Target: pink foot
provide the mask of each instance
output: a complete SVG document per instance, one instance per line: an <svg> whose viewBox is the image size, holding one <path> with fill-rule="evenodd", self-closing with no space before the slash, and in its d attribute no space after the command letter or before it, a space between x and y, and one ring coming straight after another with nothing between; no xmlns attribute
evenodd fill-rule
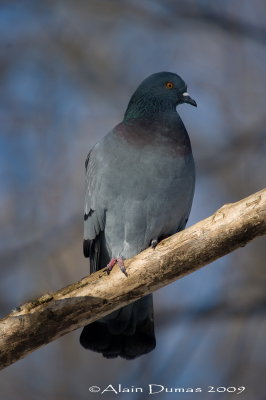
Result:
<svg viewBox="0 0 266 400"><path fill-rule="evenodd" d="M128 275L126 271L123 259L120 257L118 259L117 257L117 262L120 268L121 272L125 274L126 278Z"/></svg>
<svg viewBox="0 0 266 400"><path fill-rule="evenodd" d="M118 258L112 258L108 264L105 270L107 273L109 275L113 268L116 263L117 262L122 273L124 273L127 277L128 275L126 271L123 259L120 257Z"/></svg>
<svg viewBox="0 0 266 400"><path fill-rule="evenodd" d="M116 258L112 258L108 264L107 263L106 270L108 275L109 275L117 261L117 260Z"/></svg>

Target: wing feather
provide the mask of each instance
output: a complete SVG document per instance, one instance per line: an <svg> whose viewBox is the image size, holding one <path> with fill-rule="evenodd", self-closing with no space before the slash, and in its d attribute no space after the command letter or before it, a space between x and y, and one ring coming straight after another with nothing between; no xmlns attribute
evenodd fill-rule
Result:
<svg viewBox="0 0 266 400"><path fill-rule="evenodd" d="M94 272L98 269L102 238L105 224L105 214L104 210L100 208L99 202L97 200L97 193L101 178L97 172L97 161L94 147L89 153L86 159L85 165L86 177L86 189L84 211L84 231L83 252L85 257L90 258L90 273Z"/></svg>

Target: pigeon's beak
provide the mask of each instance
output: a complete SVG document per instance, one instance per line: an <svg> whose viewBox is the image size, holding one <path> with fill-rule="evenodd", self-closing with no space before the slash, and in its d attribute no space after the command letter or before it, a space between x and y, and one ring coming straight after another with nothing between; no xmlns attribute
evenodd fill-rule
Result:
<svg viewBox="0 0 266 400"><path fill-rule="evenodd" d="M193 106L197 107L197 104L195 100L191 98L187 92L184 92L182 95L182 101L183 103L187 103Z"/></svg>

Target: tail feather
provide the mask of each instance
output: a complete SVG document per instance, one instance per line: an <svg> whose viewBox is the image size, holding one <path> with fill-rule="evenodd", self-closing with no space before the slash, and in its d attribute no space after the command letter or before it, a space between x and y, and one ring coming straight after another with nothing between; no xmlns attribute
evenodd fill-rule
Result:
<svg viewBox="0 0 266 400"><path fill-rule="evenodd" d="M101 353L107 358L114 358L119 356L126 359L133 359L149 352L155 348L156 344L154 329L152 298L150 295L128 306L124 307L101 320L95 322L84 327L80 337L80 342L83 347ZM128 319L124 320L126 315L128 315ZM120 321L122 317L122 322Z"/></svg>
<svg viewBox="0 0 266 400"><path fill-rule="evenodd" d="M133 335L119 334L111 334L108 329L108 324L97 321L83 328L80 338L80 342L83 347L103 354L104 357L109 358L115 358L119 356L126 359L133 359L149 352L155 348L156 343L153 321L145 320L143 324L136 327L135 333Z"/></svg>

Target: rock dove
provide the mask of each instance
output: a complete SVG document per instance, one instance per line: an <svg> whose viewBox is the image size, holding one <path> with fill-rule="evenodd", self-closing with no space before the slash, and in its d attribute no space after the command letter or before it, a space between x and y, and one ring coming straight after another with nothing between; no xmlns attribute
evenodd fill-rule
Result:
<svg viewBox="0 0 266 400"><path fill-rule="evenodd" d="M150 246L155 247L159 241L185 228L191 208L195 183L195 170L190 140L184 125L176 109L178 104L187 103L197 107L196 102L189 96L185 82L176 73L160 72L151 75L142 82L131 97L122 122L116 126L91 149L86 160L86 186L83 248L85 257L90 257L90 273L106 266L109 273L117 260L122 271L126 274L123 259L130 258ZM147 295L139 300L122 308L99 320L86 326L81 333L80 342L85 348L102 353L105 358L121 357L127 359L133 359L154 349L156 344L154 329L152 295Z"/></svg>

